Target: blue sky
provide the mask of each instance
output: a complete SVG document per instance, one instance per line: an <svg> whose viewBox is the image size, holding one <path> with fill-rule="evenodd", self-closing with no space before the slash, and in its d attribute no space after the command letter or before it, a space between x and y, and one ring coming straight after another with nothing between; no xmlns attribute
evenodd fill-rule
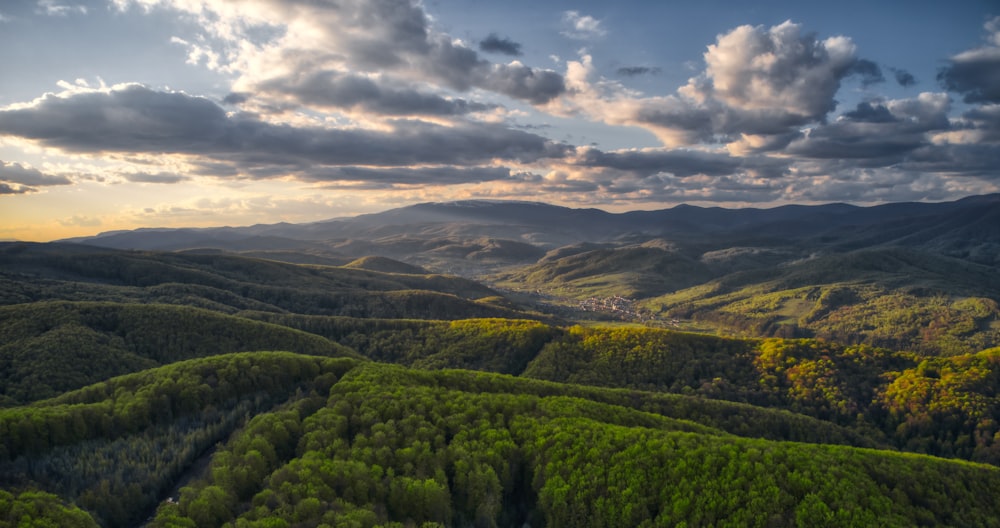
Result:
<svg viewBox="0 0 1000 528"><path fill-rule="evenodd" d="M474 198L531 200L616 210L664 208L680 203L767 207L789 203L938 201L1000 191L1000 6L986 1L938 2L566 2L426 0L8 0L0 7L0 239L46 240L114 229L159 226L207 226L309 221L380 210L416 202Z"/></svg>

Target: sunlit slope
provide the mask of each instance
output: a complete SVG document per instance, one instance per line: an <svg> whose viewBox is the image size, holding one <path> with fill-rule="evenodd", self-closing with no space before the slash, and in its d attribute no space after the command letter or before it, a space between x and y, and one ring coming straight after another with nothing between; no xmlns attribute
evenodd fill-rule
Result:
<svg viewBox="0 0 1000 528"><path fill-rule="evenodd" d="M356 367L333 386L325 405L311 414L285 411L259 417L218 452L203 477L180 491L179 503L161 506L152 526L303 524L465 526L672 526L685 523L742 526L840 526L989 525L998 521L995 494L1000 491L1000 471L992 467L926 457L839 446L781 442L738 437L689 422L562 395L554 386L543 396L491 375L453 371L427 373L378 364Z"/></svg>
<svg viewBox="0 0 1000 528"><path fill-rule="evenodd" d="M643 304L649 309L670 318L689 318L718 327L729 333L746 333L754 335L817 336L849 343L861 343L940 354L968 353L1000 344L1000 313L997 302L1000 297L1000 273L996 268L943 256L895 248L821 256L766 269L733 273L697 286L647 300Z"/></svg>

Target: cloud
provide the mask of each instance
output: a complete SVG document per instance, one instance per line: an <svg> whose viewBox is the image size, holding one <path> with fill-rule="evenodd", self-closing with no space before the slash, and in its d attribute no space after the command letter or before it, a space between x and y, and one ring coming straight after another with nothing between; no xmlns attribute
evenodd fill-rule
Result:
<svg viewBox="0 0 1000 528"><path fill-rule="evenodd" d="M607 32L602 26L601 21L589 15L581 15L578 11L572 10L564 12L562 16L562 23L564 28L560 33L569 38L580 40L587 40L605 36Z"/></svg>
<svg viewBox="0 0 1000 528"><path fill-rule="evenodd" d="M389 188L400 185L419 185L423 186L454 185L497 181L510 178L511 172L509 168L501 167L464 167L442 166L441 167L399 168L333 167L318 170L306 170L298 178L304 181L317 182L364 182L367 189Z"/></svg>
<svg viewBox="0 0 1000 528"><path fill-rule="evenodd" d="M907 87L915 85L917 82L916 78L910 73L904 69L894 68L890 68L894 75L896 81L899 85L903 87Z"/></svg>
<svg viewBox="0 0 1000 528"><path fill-rule="evenodd" d="M985 27L989 34L987 45L960 53L949 59L949 64L940 71L937 78L947 90L962 94L966 103L981 103L985 102L1000 103L1000 16L986 23Z"/></svg>
<svg viewBox="0 0 1000 528"><path fill-rule="evenodd" d="M168 173L143 173L125 173L121 175L128 181L135 183L145 183L170 184L179 183L188 179L186 176Z"/></svg>
<svg viewBox="0 0 1000 528"><path fill-rule="evenodd" d="M507 37L500 38L496 33L491 33L479 43L479 50L488 53L497 53L512 56L518 56L522 55L521 48L521 44L514 41Z"/></svg>
<svg viewBox="0 0 1000 528"><path fill-rule="evenodd" d="M822 163L812 168L811 174L805 171L801 176L790 182L784 194L786 199L815 202L827 202L835 200L859 203L873 203L891 201L908 201L941 200L953 198L957 195L976 194L976 186L941 178L931 174L898 168L890 169L877 169L858 167L843 168L831 173L828 164Z"/></svg>
<svg viewBox="0 0 1000 528"><path fill-rule="evenodd" d="M565 86L563 78L560 74L546 70L535 70L516 61L503 65L495 63L479 73L480 77L479 85L500 93L535 104L545 104L565 92Z"/></svg>
<svg viewBox="0 0 1000 528"><path fill-rule="evenodd" d="M705 54L706 70L682 89L681 93L696 102L711 101L720 103L729 110L740 113L752 120L763 119L804 123L820 119L836 107L834 96L845 76L851 74L858 63L854 45L847 37L833 37L820 41L813 34L803 34L800 25L788 21L767 29L761 26L741 26L718 38L717 43L709 46ZM749 125L738 118L733 128Z"/></svg>
<svg viewBox="0 0 1000 528"><path fill-rule="evenodd" d="M917 150L897 167L919 173L936 176L941 180L950 180L939 175L957 175L977 178L984 181L991 181L1000 184L1000 173L996 170L1000 163L1000 150L994 145L972 144L934 144L924 146Z"/></svg>
<svg viewBox="0 0 1000 528"><path fill-rule="evenodd" d="M28 187L62 185L67 185L72 183L70 179L65 176L46 174L36 169L13 162L5 162L0 159L0 182L11 183Z"/></svg>
<svg viewBox="0 0 1000 528"><path fill-rule="evenodd" d="M232 92L255 94L267 93L260 86L297 86L302 79L321 78L330 72L348 72L356 78L384 76L412 83L425 83L430 89L465 92L478 88L541 105L562 93L562 77L554 71L532 68L519 63L497 64L484 59L465 43L435 29L420 3L412 0L347 0L335 2L317 2L310 0L247 0L237 3L226 0L116 0L119 7L137 4L146 8L163 7L179 10L203 18L205 33L197 45L198 62L203 57L218 58L218 63L207 66L236 76ZM497 44L517 44L499 39Z"/></svg>
<svg viewBox="0 0 1000 528"><path fill-rule="evenodd" d="M80 215L75 215L69 218L58 220L61 225L68 227L96 227L102 225L102 221L98 218L91 217Z"/></svg>
<svg viewBox="0 0 1000 528"><path fill-rule="evenodd" d="M667 173L677 178L685 178L696 175L717 176L725 176L749 170L770 177L779 177L787 171L787 161L748 157L744 158L731 156L727 154L684 149L669 150L665 149L624 150L604 152L597 149L581 149L581 153L575 161L578 166L610 168L630 172L644 176Z"/></svg>
<svg viewBox="0 0 1000 528"><path fill-rule="evenodd" d="M859 72L871 80L874 63L862 62L857 58L854 44L846 37L832 37L821 40L812 34L804 33L798 24L785 22L773 27L741 26L719 36L704 54L705 69L673 94L664 96L642 97L607 80L593 80L594 70L589 55L578 62L571 61L566 73L567 85L572 91L575 106L569 110L587 114L611 124L639 126L652 131L664 145L671 147L689 146L701 143L725 143L741 141L758 145L774 145L779 149L803 126L823 121L836 107L835 95L844 79Z"/></svg>
<svg viewBox="0 0 1000 528"><path fill-rule="evenodd" d="M239 105L246 102L250 99L250 94L245 93L231 92L224 97L222 101L224 104L231 105Z"/></svg>
<svg viewBox="0 0 1000 528"><path fill-rule="evenodd" d="M956 131L948 136L952 143L967 144L992 143L996 145L1000 144L1000 104L979 105L963 114Z"/></svg>
<svg viewBox="0 0 1000 528"><path fill-rule="evenodd" d="M161 92L133 84L117 86L107 91L94 91L63 96L48 94L28 105L20 105L0 111L0 134L17 136L70 152L98 153L115 152L189 155L231 162L244 167L335 165L404 166L419 164L452 165L480 164L499 159L524 163L565 156L569 147L527 132L487 123L463 123L447 126L409 120L393 121L390 129L330 128L270 124L250 114L228 114L211 100L178 92Z"/></svg>
<svg viewBox="0 0 1000 528"><path fill-rule="evenodd" d="M620 76L633 77L651 74L653 75L661 73L661 69L657 67L637 66L626 66L624 67L619 67L615 72Z"/></svg>
<svg viewBox="0 0 1000 528"><path fill-rule="evenodd" d="M57 0L37 0L36 13L51 16L66 16L73 13L87 14L87 8L83 5L72 5L58 2Z"/></svg>
<svg viewBox="0 0 1000 528"><path fill-rule="evenodd" d="M917 98L894 100L883 103L861 102L855 110L845 113L833 122L813 127L788 145L783 152L807 158L864 160L867 166L889 166L904 161L908 155L919 148L930 144L928 133L948 130L951 126L947 115L951 108L949 96L943 93L922 93Z"/></svg>
<svg viewBox="0 0 1000 528"><path fill-rule="evenodd" d="M290 96L291 100L312 107L354 109L384 115L404 116L411 115L430 115L449 116L489 110L497 106L472 102L456 98L446 98L434 94L422 93L409 87L397 88L398 82L383 82L381 78L364 76L334 71L315 71L303 75L285 77L262 83L257 87L262 91ZM234 101L245 102L247 98L236 95L232 98L227 97L226 102Z"/></svg>
<svg viewBox="0 0 1000 528"><path fill-rule="evenodd" d="M857 59L848 71L849 75L855 75L860 77L862 86L866 88L885 81L884 76L878 64L872 61L865 59Z"/></svg>
<svg viewBox="0 0 1000 528"><path fill-rule="evenodd" d="M25 194L38 191L35 189L30 187L22 186L13 186L3 182L0 182L0 195L10 195Z"/></svg>

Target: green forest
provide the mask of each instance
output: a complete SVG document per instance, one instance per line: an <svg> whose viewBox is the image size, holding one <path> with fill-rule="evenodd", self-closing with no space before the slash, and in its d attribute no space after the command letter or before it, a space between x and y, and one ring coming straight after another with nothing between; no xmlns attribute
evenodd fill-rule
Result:
<svg viewBox="0 0 1000 528"><path fill-rule="evenodd" d="M478 283L383 259L361 259L342 266L287 263L236 255L105 250L78 246L0 244L0 526L302 527L961 526L1000 526L1000 343L993 337L997 305L984 278L983 291L945 298L902 288L876 295L873 283L834 286L795 272L750 295L750 281L691 289L676 283L659 310L727 324L731 332L695 333L655 324L594 324ZM818 330L837 321L869 328L849 340ZM773 331L774 317L791 318L794 305L800 332ZM864 319L851 311L869 302L882 306Z"/></svg>

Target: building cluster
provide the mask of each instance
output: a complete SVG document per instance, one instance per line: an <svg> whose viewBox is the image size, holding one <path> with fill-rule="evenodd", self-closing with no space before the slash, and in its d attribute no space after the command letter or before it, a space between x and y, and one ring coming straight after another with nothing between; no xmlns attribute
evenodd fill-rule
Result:
<svg viewBox="0 0 1000 528"><path fill-rule="evenodd" d="M591 297L580 302L579 305L580 310L598 312L608 312L618 314L630 318L642 318L635 305L636 301L619 295L601 298L595 297Z"/></svg>

